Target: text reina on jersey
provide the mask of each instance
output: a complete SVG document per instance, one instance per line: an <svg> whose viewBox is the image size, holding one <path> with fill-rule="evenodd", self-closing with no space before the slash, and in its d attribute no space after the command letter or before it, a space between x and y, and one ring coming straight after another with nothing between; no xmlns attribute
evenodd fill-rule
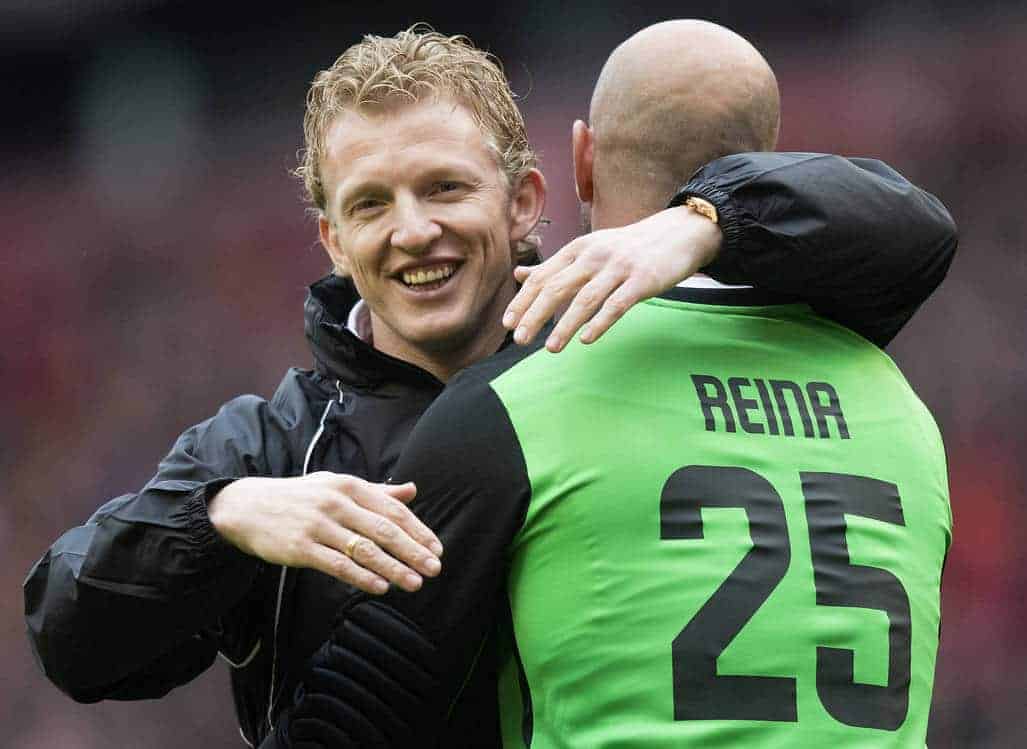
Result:
<svg viewBox="0 0 1027 749"><path fill-rule="evenodd" d="M731 377L725 383L715 376L704 374L691 374L707 431L718 431L718 424L725 432L737 432L737 424L746 433L795 436L796 414L805 438L828 438L835 436L848 440L850 436L836 389L827 382L809 382L803 387L789 380ZM834 420L836 434L832 434L828 422L829 418ZM763 421L756 420L749 414L762 414Z"/></svg>

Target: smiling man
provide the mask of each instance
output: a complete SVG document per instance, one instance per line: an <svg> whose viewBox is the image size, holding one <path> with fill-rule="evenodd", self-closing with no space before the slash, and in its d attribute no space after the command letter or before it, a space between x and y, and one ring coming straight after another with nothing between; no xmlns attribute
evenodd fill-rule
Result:
<svg viewBox="0 0 1027 749"><path fill-rule="evenodd" d="M527 241L539 221L545 198L545 183L539 170L529 166L508 176L496 168L495 147L485 140L470 111L449 93L414 103L402 98L339 113L326 132L320 166L325 191L325 210L318 221L321 239L340 274L352 278L369 310L371 340L379 351L418 365L444 381L469 364L497 351L506 332L496 323L517 290L511 269L517 246Z"/></svg>
<svg viewBox="0 0 1027 749"><path fill-rule="evenodd" d="M77 701L155 698L199 675L220 655L231 665L235 702L244 740L256 744L268 734L292 696L309 657L331 634L338 612L361 591L383 594L390 584L411 592L440 570L438 540L402 503L412 499L414 487L384 485L414 424L456 370L501 348L503 309L514 296L513 265L536 254L545 187L509 85L495 61L463 39L414 29L389 38L366 37L315 78L308 97L302 177L336 273L310 286L304 325L315 362L311 369L290 369L272 399L242 395L181 436L144 488L105 503L86 523L63 534L33 568L25 584L25 612L32 644L47 676ZM826 257L850 259L835 285L837 312L887 340L941 280L955 247L954 227L941 204L877 162L853 163L838 157L755 153L714 161L684 187L718 205L720 225L684 206L602 234L611 268L640 268L666 289L716 258L721 267L754 267L753 282L800 276ZM495 736L493 659L486 650L450 726L453 747L469 736ZM774 253L773 272L762 274L760 260ZM868 288L877 295L869 306L856 293ZM370 623L369 636L386 635Z"/></svg>

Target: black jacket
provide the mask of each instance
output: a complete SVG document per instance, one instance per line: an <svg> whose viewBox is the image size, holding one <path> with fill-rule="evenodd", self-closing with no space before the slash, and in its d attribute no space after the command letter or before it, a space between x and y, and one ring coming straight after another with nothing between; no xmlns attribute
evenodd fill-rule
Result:
<svg viewBox="0 0 1027 749"><path fill-rule="evenodd" d="M271 400L245 395L226 403L214 417L183 433L145 488L107 502L86 523L63 534L31 570L24 586L26 620L33 649L45 674L76 701L154 698L192 679L210 666L219 652L232 666L233 690L243 734L254 745L261 740L302 673L305 662L332 630L336 614L355 590L317 571L276 568L239 551L222 540L206 516L206 501L231 480L246 476L299 476L319 469L352 474L374 481L386 480L414 423L442 389L442 383L423 370L374 350L345 329L344 322L357 297L350 282L331 277L312 285L305 307L306 334L314 354L314 370L290 369ZM679 202L692 193L710 199L719 210L726 243L710 273L724 282L748 282L802 299L883 347L943 279L956 247L955 227L943 205L880 162L809 154L764 153L729 156L702 168L674 199ZM489 712L472 707L455 714L489 722ZM468 699L491 694L471 688Z"/></svg>

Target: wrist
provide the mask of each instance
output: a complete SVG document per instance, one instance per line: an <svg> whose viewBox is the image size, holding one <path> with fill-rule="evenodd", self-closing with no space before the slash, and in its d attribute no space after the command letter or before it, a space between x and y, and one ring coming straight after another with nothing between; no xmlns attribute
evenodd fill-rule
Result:
<svg viewBox="0 0 1027 749"><path fill-rule="evenodd" d="M184 504L183 511L189 530L189 537L200 555L213 555L220 559L237 559L242 548L223 530L226 522L220 518L226 515L227 503L221 503L220 509L214 499L232 484L236 482L236 478L220 478L198 485ZM214 523L215 518L219 521L220 528ZM213 505L214 518L210 517Z"/></svg>
<svg viewBox="0 0 1027 749"><path fill-rule="evenodd" d="M688 197L684 200L683 205L698 214L706 218L715 224L719 224L719 216L716 207L711 203L703 198L693 195Z"/></svg>
<svg viewBox="0 0 1027 749"><path fill-rule="evenodd" d="M718 222L716 209L708 201L690 198L675 209L687 213L686 221L688 226L689 248L694 255L696 262L696 268L700 269L714 262L720 254L724 241L723 232Z"/></svg>
<svg viewBox="0 0 1027 749"><path fill-rule="evenodd" d="M237 545L234 539L234 515L233 510L235 497L240 490L240 484L248 480L244 478L235 480L222 487L215 493L207 499L206 510L209 522L221 537L233 545Z"/></svg>
<svg viewBox="0 0 1027 749"><path fill-rule="evenodd" d="M700 171L674 195L669 204L671 206L682 206L687 199L694 196L708 202L715 208L721 233L721 246L708 264L713 266L707 272L720 280L731 283L745 283L745 274L741 273L740 266L745 250L746 228L754 222L733 198L732 193L722 188L704 174L704 169ZM720 274L727 271L726 278L720 278Z"/></svg>

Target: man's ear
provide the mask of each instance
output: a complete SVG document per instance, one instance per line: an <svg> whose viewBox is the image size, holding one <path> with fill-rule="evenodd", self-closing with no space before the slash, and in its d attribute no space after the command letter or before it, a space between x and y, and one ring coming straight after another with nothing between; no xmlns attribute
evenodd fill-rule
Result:
<svg viewBox="0 0 1027 749"><path fill-rule="evenodd" d="M572 145L576 191L579 201L583 203L591 203L593 199L593 156L594 136L592 131L583 120L575 120L572 129Z"/></svg>
<svg viewBox="0 0 1027 749"><path fill-rule="evenodd" d="M511 244L524 239L535 229L542 215L545 203L547 191L545 179L541 172L534 168L523 176L512 192L510 206L510 236Z"/></svg>
<svg viewBox="0 0 1027 749"><path fill-rule="evenodd" d="M338 276L350 276L350 268L348 259L340 249L337 231L330 219L322 211L318 218L318 225L320 240L331 260Z"/></svg>

